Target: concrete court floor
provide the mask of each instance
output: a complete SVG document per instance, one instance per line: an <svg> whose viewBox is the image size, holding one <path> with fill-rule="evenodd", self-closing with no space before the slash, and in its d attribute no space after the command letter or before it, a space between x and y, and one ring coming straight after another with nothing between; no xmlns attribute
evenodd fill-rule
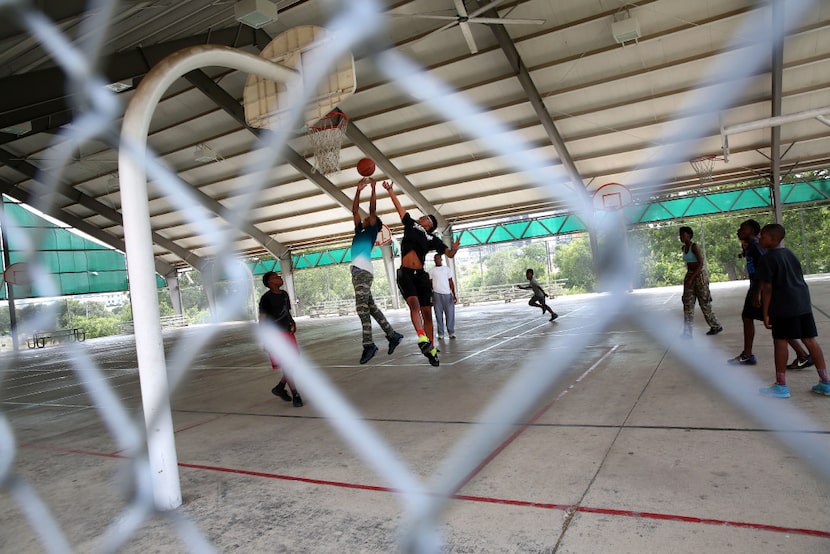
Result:
<svg viewBox="0 0 830 554"><path fill-rule="evenodd" d="M662 346L638 329L622 321L581 352L572 368L465 484L439 519L446 552L679 552L830 552L830 484L750 417L739 411L673 356L674 345ZM200 352L185 385L176 392L172 404L183 501L182 509L219 552L395 552L402 510L396 494L348 447L316 409L312 392L305 391L306 406L298 409L270 394L275 379L261 350L249 340L249 324L228 324L210 347ZM533 352L545 347L552 357L562 354L595 312L588 309L593 295L556 298L552 305L562 316L554 324L521 301L457 308L457 340L441 342L441 367L432 369L416 349L407 311L391 309L386 316L407 337L394 356L387 356L382 335L375 331L381 351L367 365L359 365L360 337L357 316L297 319L299 344L417 476L429 476L463 434L476 426L477 416ZM67 348L58 346L3 356L0 405L17 439L15 473L29 482L54 514L75 552L97 551L103 531L121 516L129 492L118 445L69 370ZM140 405L133 338L124 336L88 340L81 346L105 372L116 394L135 414ZM741 351L740 313L746 282L712 284L714 307L726 331L711 338L697 309L694 346L725 358ZM804 431L830 448L830 398L809 393L817 375L813 368L789 374L792 399L758 399L770 411L787 404L802 409L813 421ZM8 488L0 491L0 552L45 551ZM120 551L139 553L188 551L168 519L156 517L145 523ZM809 278L820 338L830 355L830 275ZM680 334L680 287L634 291L642 308L675 316ZM756 365L745 370L769 382L773 379L771 338L757 323ZM165 332L168 349L189 344L197 327Z"/></svg>

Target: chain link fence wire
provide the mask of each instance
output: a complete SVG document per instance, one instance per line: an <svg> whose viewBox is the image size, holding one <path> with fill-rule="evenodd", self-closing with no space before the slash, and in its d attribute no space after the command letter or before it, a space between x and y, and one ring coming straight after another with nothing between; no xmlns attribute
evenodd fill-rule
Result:
<svg viewBox="0 0 830 554"><path fill-rule="evenodd" d="M636 297L625 292L634 277L637 261L619 248L601 248L599 264L605 293L587 302L591 323L573 336L563 356L553 359L546 353L529 355L501 393L481 413L469 432L463 436L430 477L420 478L346 399L313 362L294 351L275 329L261 328L258 337L275 359L294 370L296 383L351 448L397 495L404 513L399 530L400 551L426 553L442 552L441 519L448 500L464 485L469 476L553 390L581 354L610 326L621 323L641 328L660 345L671 349L707 385L769 429L780 430L776 437L821 476L830 480L830 449L807 433L785 432L815 424L792 404L780 404L774 414L767 412L751 384L766 384L741 367L722 373L724 354L717 350L701 351L675 341L679 320L657 316L638 306ZM183 212L211 243L221 274L239 279L242 265L229 246L259 193L268 186L266 174L289 140L291 125L265 133L245 172L244 195L227 212L224 227L195 206L188 187L143 145L118 143L119 106L96 67L116 1L92 2L80 41L71 41L29 2L2 0L0 13L11 16L43 45L66 75L76 119L55 138L54 146L62 161L57 168L40 173L32 204L47 213L61 186L60 178L76 146L90 139L105 140L138 163L162 193ZM590 221L593 234L607 240L626 232L617 218L593 217L589 195L512 130L400 52L375 43L385 24L383 3L367 0L331 1L333 17L329 26L336 38L323 58L312 59L306 74L306 84L322 80L337 52L360 51L404 94L412 97L523 172L532 182ZM165 520L191 552L210 552L214 549L204 532L180 510L160 510L155 499L145 429L164 422L153 419L170 397L146 408L148 420L130 413L82 344L68 344L72 371L92 400L103 424L117 444L124 466L121 474L129 504L100 537L98 551L111 553L127 545L138 530L153 517ZM769 60L769 34L756 32L769 27L769 9L748 10L741 30L704 79L707 85L688 93L688 102L677 110L677 123L668 129L658 151L666 162L651 170L649 184L655 194L668 178L671 165L690 159L694 142L707 131L708 116L728 107L740 92L718 78L728 74L732 83L751 76ZM43 496L21 474L16 464L19 446L7 414L0 412L0 484L25 516L46 552L70 552L74 549ZM188 375L196 354L221 332L220 326L205 326L184 345L176 345L166 359L169 390L174 392ZM27 244L32 276L42 291L58 290L38 264L37 237L28 237L10 221L2 222L17 244ZM215 322L230 321L247 299L231 295L217 303ZM815 3L808 0L788 0L788 23L797 24ZM291 118L299 123L305 98L295 98ZM20 332L29 334L53 313L28 322ZM1 367L0 386L6 381L9 367ZM135 302L158 302L155 296Z"/></svg>

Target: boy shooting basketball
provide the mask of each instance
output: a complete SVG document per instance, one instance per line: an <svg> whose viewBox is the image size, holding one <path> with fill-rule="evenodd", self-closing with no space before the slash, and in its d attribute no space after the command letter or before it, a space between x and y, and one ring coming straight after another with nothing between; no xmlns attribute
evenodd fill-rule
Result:
<svg viewBox="0 0 830 554"><path fill-rule="evenodd" d="M393 190L393 183L385 181L381 184L387 190L404 226L404 233L400 244L401 252L401 266L397 273L397 285L410 310L411 321L418 337L418 347L432 366L439 366L438 351L434 345L432 315L433 292L429 275L424 269L425 257L431 249L452 259L457 254L460 239L452 242L450 249L436 236L432 234L437 224L436 216L430 215L421 216L416 222L403 208Z"/></svg>

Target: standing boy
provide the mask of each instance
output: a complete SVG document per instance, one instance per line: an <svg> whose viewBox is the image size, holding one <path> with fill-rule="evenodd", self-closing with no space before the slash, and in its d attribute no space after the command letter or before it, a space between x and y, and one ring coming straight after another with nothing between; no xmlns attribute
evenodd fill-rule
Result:
<svg viewBox="0 0 830 554"><path fill-rule="evenodd" d="M371 290L373 282L373 266L371 258L371 252L382 224L381 220L376 215L376 183L374 179L367 178L371 183L371 192L368 216L361 220L359 212L359 198L362 190L367 186L366 179L362 179L357 186L352 209L355 226L355 233L351 246L352 263L350 268L353 286L355 291L356 311L361 321L363 350L359 364L365 364L377 353L378 348L373 341L371 320L370 316L374 318L385 333L389 343L388 354L391 355L404 337L395 331L375 303Z"/></svg>
<svg viewBox="0 0 830 554"><path fill-rule="evenodd" d="M558 316L545 302L545 297L548 296L535 278L533 269L526 269L526 278L529 282L529 286L516 285L518 289L533 290L533 295L528 302L529 306L540 307L543 315L547 312L550 312L551 316L549 321L554 321Z"/></svg>
<svg viewBox="0 0 830 554"><path fill-rule="evenodd" d="M787 345L789 339L801 339L811 356L817 370L820 382L811 389L814 393L830 396L830 385L822 350L817 341L817 329L813 315L809 290L804 278L801 265L797 257L780 243L785 235L785 228L779 224L768 224L762 229L759 238L760 246L767 249L758 266L758 277L761 284L763 303L763 314L765 327L772 329L776 378L776 383L760 389L761 394L781 398L791 397L786 381L787 359L788 354Z"/></svg>
<svg viewBox="0 0 830 554"><path fill-rule="evenodd" d="M393 183L384 181L383 186L388 192L403 224L404 233L400 244L401 254L401 266L397 272L397 285L410 310L410 317L418 338L418 347L432 366L439 366L438 349L434 346L432 316L432 288L428 274L424 270L425 255L432 250L452 258L458 251L460 239L451 242L452 247L448 248L441 239L432 234L438 222L434 215L423 215L416 221L403 208L393 190Z"/></svg>
<svg viewBox="0 0 830 554"><path fill-rule="evenodd" d="M434 258L435 266L429 273L433 292L433 296L438 333L438 340L444 340L445 321L446 319L446 329L451 340L456 338L454 330L455 326L455 305L457 298L452 273L449 267L443 265L443 256L440 254L435 254Z"/></svg>
<svg viewBox="0 0 830 554"><path fill-rule="evenodd" d="M745 247L742 252L746 262L746 270L749 283L749 288L746 295L741 315L743 326L743 350L739 355L727 361L731 364L754 365L758 362L752 350L755 335L754 320L763 321L763 311L761 307L761 288L757 277L756 268L761 257L766 251L759 243L758 235L761 229L760 225L755 219L749 219L741 223L737 231L738 238Z"/></svg>
<svg viewBox="0 0 830 554"><path fill-rule="evenodd" d="M269 290L264 293L259 302L259 324L270 325L280 331L296 348L297 344L295 333L296 325L290 312L290 299L288 293L282 290L283 280L279 274L273 271L269 271L262 275L262 282ZM303 407L303 401L292 380L283 367L283 375L281 379L271 392L285 401L292 401L294 407ZM272 369L276 371L280 370L280 364L269 354ZM291 391L291 396L286 392L285 387L287 383Z"/></svg>

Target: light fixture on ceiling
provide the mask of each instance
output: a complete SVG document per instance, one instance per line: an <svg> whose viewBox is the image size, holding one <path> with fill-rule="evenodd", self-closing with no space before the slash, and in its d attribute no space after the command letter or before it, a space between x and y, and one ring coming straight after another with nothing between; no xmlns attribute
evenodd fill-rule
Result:
<svg viewBox="0 0 830 554"><path fill-rule="evenodd" d="M107 89L115 93L119 93L134 87L132 81L126 80L122 80L105 85Z"/></svg>
<svg viewBox="0 0 830 554"><path fill-rule="evenodd" d="M219 153L214 150L209 146L205 144L200 144L195 147L194 154L194 161L201 163L216 161L223 159Z"/></svg>
<svg viewBox="0 0 830 554"><path fill-rule="evenodd" d="M268 0L237 0L234 6L234 12L236 20L252 28L258 29L277 20L278 16L278 9L275 4Z"/></svg>
<svg viewBox="0 0 830 554"><path fill-rule="evenodd" d="M32 131L32 125L30 121L25 121L20 123L19 123L2 128L0 128L0 132L14 135L19 136L26 135Z"/></svg>
<svg viewBox="0 0 830 554"><path fill-rule="evenodd" d="M614 21L611 26L612 34L616 42L622 45L631 41L637 42L641 36L639 22L636 18L631 16L628 10L614 15Z"/></svg>

